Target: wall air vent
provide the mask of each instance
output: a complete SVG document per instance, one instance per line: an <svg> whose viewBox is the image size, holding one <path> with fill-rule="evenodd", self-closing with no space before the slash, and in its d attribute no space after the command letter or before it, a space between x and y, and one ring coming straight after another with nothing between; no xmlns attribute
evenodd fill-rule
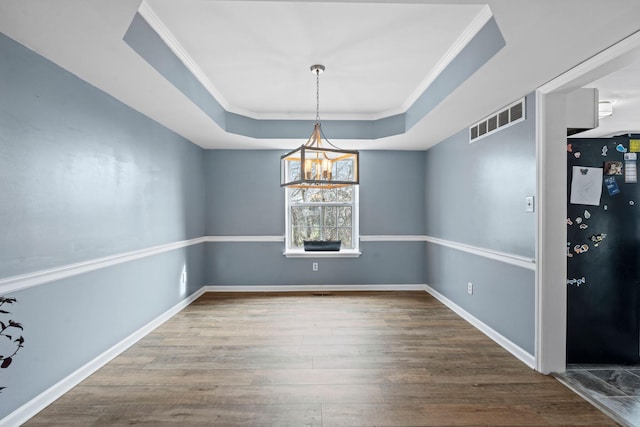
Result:
<svg viewBox="0 0 640 427"><path fill-rule="evenodd" d="M492 134L512 125L525 119L525 98L521 98L521 99L498 111L478 122L469 128L469 142L472 143L488 135Z"/></svg>

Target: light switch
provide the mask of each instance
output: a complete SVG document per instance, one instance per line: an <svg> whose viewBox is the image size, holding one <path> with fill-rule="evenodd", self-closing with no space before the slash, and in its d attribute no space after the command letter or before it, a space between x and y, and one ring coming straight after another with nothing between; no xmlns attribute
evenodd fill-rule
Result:
<svg viewBox="0 0 640 427"><path fill-rule="evenodd" d="M527 196L525 199L525 212L530 213L530 212L534 212L534 196Z"/></svg>

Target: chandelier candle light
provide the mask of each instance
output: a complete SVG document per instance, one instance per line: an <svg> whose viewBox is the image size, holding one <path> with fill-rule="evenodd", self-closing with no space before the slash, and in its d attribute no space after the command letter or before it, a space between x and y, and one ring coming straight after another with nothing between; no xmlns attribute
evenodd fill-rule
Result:
<svg viewBox="0 0 640 427"><path fill-rule="evenodd" d="M281 156L281 187L304 188L332 188L359 184L359 152L354 150L342 150L328 141L322 132L319 113L319 76L326 68L322 65L314 65L309 68L316 74L316 117L313 131L307 142L295 150ZM332 148L324 148L322 141L323 136L326 143Z"/></svg>

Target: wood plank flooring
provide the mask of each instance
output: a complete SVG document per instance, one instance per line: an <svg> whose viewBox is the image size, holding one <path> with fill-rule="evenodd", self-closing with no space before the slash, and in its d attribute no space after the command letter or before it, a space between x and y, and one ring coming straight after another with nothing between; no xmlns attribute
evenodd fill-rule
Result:
<svg viewBox="0 0 640 427"><path fill-rule="evenodd" d="M25 426L155 425L186 426L521 426L575 425L602 426L616 424L553 378L537 374L426 293L422 292L345 292L322 296L307 294L206 294L30 420Z"/></svg>

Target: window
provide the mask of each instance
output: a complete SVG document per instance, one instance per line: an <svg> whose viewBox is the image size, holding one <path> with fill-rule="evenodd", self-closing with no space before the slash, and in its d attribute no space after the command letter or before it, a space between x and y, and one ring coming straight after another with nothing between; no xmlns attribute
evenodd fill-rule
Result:
<svg viewBox="0 0 640 427"><path fill-rule="evenodd" d="M358 186L345 186L336 188L286 188L286 246L286 254L304 253L302 244L306 240L341 240L341 245L340 253L324 254L326 256L340 256L348 254L359 254L358 215Z"/></svg>

